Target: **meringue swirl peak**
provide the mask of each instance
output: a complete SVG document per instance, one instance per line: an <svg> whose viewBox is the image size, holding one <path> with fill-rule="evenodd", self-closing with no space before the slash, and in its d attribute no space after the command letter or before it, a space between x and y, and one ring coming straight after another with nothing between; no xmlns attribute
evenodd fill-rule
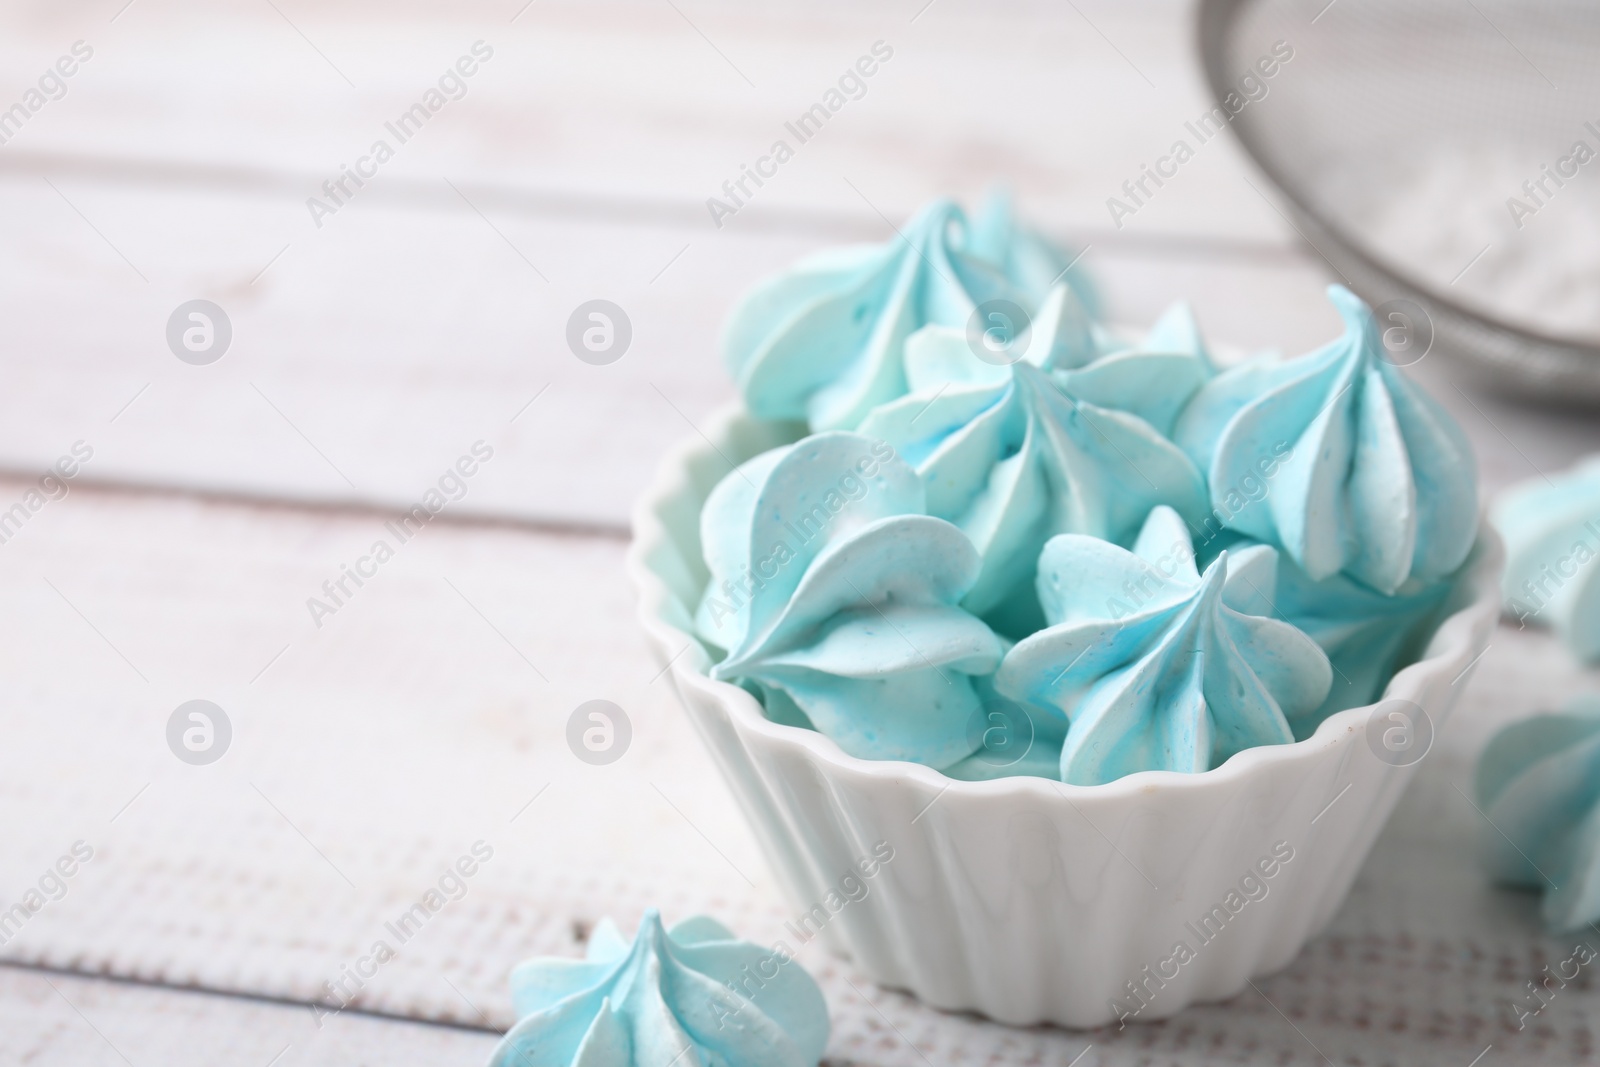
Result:
<svg viewBox="0 0 1600 1067"><path fill-rule="evenodd" d="M1092 309L1093 295L1066 255L1041 236L1014 221L1008 196L994 193L972 221L955 201L941 199L928 205L884 244L826 250L755 286L732 310L722 338L725 359L752 415L768 419L805 419L812 430L853 429L874 406L903 395L907 388L902 361L905 339L926 324L965 328L980 303L1003 299L1032 316L1054 282L1064 276Z"/></svg>
<svg viewBox="0 0 1600 1067"><path fill-rule="evenodd" d="M1071 720L1060 758L1061 781L1085 785L1103 784L1137 771L1163 770L1193 773L1208 770L1248 747L1294 742L1294 722L1317 711L1329 692L1333 675L1327 657L1311 638L1286 622L1252 613L1271 600L1275 583L1276 551L1260 544L1221 554L1202 574L1196 569L1189 531L1175 511L1159 506L1152 511L1131 551L1089 536L1059 535L1046 544L1039 566L1037 590L1050 626L1019 642L1006 656L995 681L999 692L1026 705L1062 711Z"/></svg>
<svg viewBox="0 0 1600 1067"><path fill-rule="evenodd" d="M785 952L742 941L710 917L693 917L665 930L657 910L646 911L631 945L608 918L592 930L585 959L545 958L519 964L511 975L512 997L518 1020L491 1054L490 1067L630 1067L648 1065L683 1067L817 1067L826 1046L830 1028L826 1003L814 980Z"/></svg>
<svg viewBox="0 0 1600 1067"><path fill-rule="evenodd" d="M1327 292L1346 325L1343 337L1306 356L1284 362L1259 360L1225 371L1202 387L1177 421L1176 440L1207 473L1215 507L1223 508L1222 493L1252 476L1252 469L1282 441L1292 447L1268 494L1229 516L1228 526L1259 541L1279 546L1315 581L1343 571L1384 594L1392 594L1410 578L1432 581L1456 571L1471 550L1477 531L1476 467L1470 444L1449 414L1387 360L1371 310L1349 290L1335 284Z"/></svg>
<svg viewBox="0 0 1600 1067"><path fill-rule="evenodd" d="M924 485L885 442L846 432L828 432L761 454L725 477L711 493L702 512L702 546L712 575L696 618L700 635L729 652L710 672L714 679L739 682L760 695L770 719L815 728L835 741L846 753L868 759L903 759L942 769L970 755L977 747L966 727L982 707L974 681L993 672L1004 651L1000 640L983 621L959 605L979 577L980 555L960 528L926 513Z"/></svg>
<svg viewBox="0 0 1600 1067"><path fill-rule="evenodd" d="M996 366L975 357L965 332L927 326L907 342L906 365L911 394L876 408L862 423L862 434L887 440L915 469L926 486L929 513L957 524L970 537L983 559L982 571L962 605L1010 635L1021 637L1044 623L1033 589L1033 577L1044 542L1057 533L1080 533L1111 540L1131 539L1153 506L1167 503L1192 520L1203 514L1206 496L1203 478L1184 453L1139 414L1139 410L1171 424L1174 391L1186 399L1204 380L1205 367L1191 356L1130 351L1097 358L1087 319L1071 291L1061 286L1052 291L1031 331L1029 343L1014 363Z"/></svg>

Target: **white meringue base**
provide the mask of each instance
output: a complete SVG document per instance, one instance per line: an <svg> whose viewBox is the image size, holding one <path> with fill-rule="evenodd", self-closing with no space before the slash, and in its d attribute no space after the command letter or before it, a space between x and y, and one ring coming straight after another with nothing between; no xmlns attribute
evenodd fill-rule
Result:
<svg viewBox="0 0 1600 1067"><path fill-rule="evenodd" d="M1206 773L1143 772L1092 788L1026 777L959 782L918 764L852 758L819 733L773 723L745 690L707 678L710 660L692 633L692 613L707 575L697 541L700 504L729 466L798 436L799 425L757 422L735 408L722 412L708 432L669 455L636 510L628 567L641 596L640 618L695 725L748 818L796 914L812 911L879 840L895 849L862 898L831 915L820 936L881 985L908 990L938 1009L976 1011L1005 1024L1092 1027L1112 1023L1137 1004L1126 983L1141 982L1146 991L1138 1022L1167 1017L1192 1003L1232 998L1252 979L1282 968L1331 920L1414 770L1380 761L1367 739L1372 706L1337 713L1303 743L1248 749ZM1484 526L1453 614L1442 623L1422 660L1397 674L1385 694L1423 707L1436 730L1442 727L1496 623L1503 552L1497 535ZM1191 928L1280 842L1294 851L1265 884L1266 895L1241 907L1213 939L1202 945ZM1192 960L1170 963L1179 939L1193 950Z"/></svg>

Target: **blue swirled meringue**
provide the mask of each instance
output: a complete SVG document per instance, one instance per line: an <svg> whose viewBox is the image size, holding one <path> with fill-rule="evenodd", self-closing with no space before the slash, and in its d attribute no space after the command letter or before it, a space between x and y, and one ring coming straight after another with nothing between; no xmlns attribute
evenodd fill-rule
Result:
<svg viewBox="0 0 1600 1067"><path fill-rule="evenodd" d="M877 407L862 423L861 433L888 441L917 471L927 487L928 513L954 522L970 537L982 556L981 576L962 604L1008 634L1021 637L1043 624L1032 582L1041 549L1055 533L1080 533L1111 540L1130 540L1155 504L1169 504L1191 519L1205 512L1205 482L1190 460L1142 415L1170 425L1181 402L1202 385L1207 369L1192 356L1131 350L1097 359L1085 317L1070 291L1061 286L1052 291L1032 328L1028 349L1011 365L994 365L975 357L964 331L930 326L912 336L905 347L909 395Z"/></svg>
<svg viewBox="0 0 1600 1067"><path fill-rule="evenodd" d="M517 1021L491 1055L492 1067L817 1067L830 1034L827 1006L818 985L787 953L740 940L711 918L693 917L665 930L656 910L647 911L631 946L608 918L592 931L585 960L546 958L517 965L510 978Z"/></svg>
<svg viewBox="0 0 1600 1067"><path fill-rule="evenodd" d="M1546 925L1557 932L1600 921L1600 698L1591 696L1574 701L1564 712L1537 716L1508 726L1491 739L1478 764L1475 781L1478 801L1492 827L1483 832L1485 864L1492 876L1504 883L1543 890L1542 913Z"/></svg>
<svg viewBox="0 0 1600 1067"><path fill-rule="evenodd" d="M1332 668L1314 640L1285 622L1244 612L1273 596L1277 552L1262 544L1223 554L1200 574L1187 528L1173 509L1153 508L1131 552L1104 541L1079 535L1060 535L1047 543L1039 563L1038 590L1050 627L1019 642L1006 656L995 680L999 692L1032 706L1058 708L1071 718L1061 757L1061 780L1074 784L1097 785L1143 770L1205 771L1247 747L1293 742L1295 721L1316 712L1330 689Z"/></svg>
<svg viewBox="0 0 1600 1067"><path fill-rule="evenodd" d="M1097 355L1086 367L1064 369L1056 376L1066 390L1102 406L1138 415L1164 436L1173 437L1177 418L1201 386L1216 373L1189 304L1180 302L1168 308L1141 340L1131 346L1109 337L1095 327Z"/></svg>
<svg viewBox="0 0 1600 1067"><path fill-rule="evenodd" d="M1199 360L1208 368L1215 367L1192 307L1187 301L1177 301L1166 309L1147 332L1137 347L1144 352L1162 352L1183 354Z"/></svg>
<svg viewBox="0 0 1600 1067"><path fill-rule="evenodd" d="M1280 555L1274 614L1308 634L1328 654L1333 670L1332 688L1318 712L1294 723L1297 739L1307 738L1324 718L1339 711L1376 702L1397 671L1420 657L1433 634L1457 585L1450 579L1426 583L1412 578L1391 595L1382 594L1342 574L1315 582L1287 556Z"/></svg>
<svg viewBox="0 0 1600 1067"><path fill-rule="evenodd" d="M973 677L991 674L1004 654L1000 641L985 623L957 605L979 577L979 553L957 526L926 514L925 491L915 472L883 441L836 430L757 456L723 479L709 496L701 516L702 547L711 578L695 620L700 634L729 652L710 672L718 680L737 681L759 692L771 719L818 729L851 755L877 759L905 759L943 768L975 751L967 726L981 708Z"/></svg>
<svg viewBox="0 0 1600 1067"><path fill-rule="evenodd" d="M1521 620L1548 623L1580 659L1591 662L1600 661L1600 562L1600 463L1600 454L1548 479L1534 479L1506 489L1490 506L1490 519L1507 542L1507 568L1502 582L1506 609Z"/></svg>
<svg viewBox="0 0 1600 1067"><path fill-rule="evenodd" d="M979 302L1007 299L1032 314L1054 280L1066 275L1092 307L1092 298L1062 252L1013 220L1008 199L993 196L972 222L955 202L941 199L922 209L892 240L880 245L829 250L804 260L788 271L757 285L732 310L723 336L724 357L753 416L769 419L805 419L812 430L853 429L871 408L905 393L902 350L906 338L926 324L964 328Z"/></svg>
<svg viewBox="0 0 1600 1067"><path fill-rule="evenodd" d="M1024 292L1037 300L1054 284L1065 283L1072 289L1081 303L1091 314L1099 311L1098 293L1092 279L1078 263L1082 256L1072 255L1038 231L1021 223L1017 215L1012 194L1006 186L995 186L988 191L972 216L968 233L967 250L973 255L994 265Z"/></svg>
<svg viewBox="0 0 1600 1067"><path fill-rule="evenodd" d="M942 771L946 776L960 780L977 781L1017 776L1030 776L1059 779L1061 752L1068 726L1067 717L1056 708L1029 708L998 693L993 687L993 676L977 679L977 689L983 709L982 717L968 727L976 746L972 755Z"/></svg>
<svg viewBox="0 0 1600 1067"><path fill-rule="evenodd" d="M1199 391L1179 419L1175 438L1208 474L1213 506L1229 527L1285 550L1314 580L1343 571L1384 593L1394 592L1411 576L1427 582L1450 574L1463 562L1475 541L1477 521L1476 472L1470 444L1449 414L1385 359L1372 312L1351 292L1335 284L1328 294L1347 327L1343 337L1306 356L1285 362L1256 361L1221 373ZM1270 491L1255 499L1240 498L1240 488L1257 485L1270 465Z"/></svg>

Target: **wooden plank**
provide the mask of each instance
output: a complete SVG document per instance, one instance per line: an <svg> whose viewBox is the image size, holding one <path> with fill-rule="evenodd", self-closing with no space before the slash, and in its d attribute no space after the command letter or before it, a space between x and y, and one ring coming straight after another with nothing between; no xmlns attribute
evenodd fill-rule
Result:
<svg viewBox="0 0 1600 1067"><path fill-rule="evenodd" d="M313 237L281 245L292 199L227 190L174 189L19 175L0 181L0 196L19 209L0 222L17 255L0 264L0 313L8 324L7 389L0 397L0 466L42 471L80 438L95 450L86 477L287 498L409 507L480 438L496 451L450 512L620 527L660 454L733 394L716 349L721 316L749 280L781 268L825 241L773 233L702 233L679 225L568 219L489 203L483 218L441 184L442 198L423 206L381 188ZM1084 261L1103 283L1113 317L1148 323L1174 298L1191 298L1211 338L1249 349L1306 350L1336 334L1338 324L1321 295L1323 276L1312 262L1277 252L1218 257L1111 244L1089 248ZM1520 454L1547 469L1600 444L1588 424L1530 413L1457 388L1441 353L1416 368L1480 442L1492 484L1532 474ZM566 346L566 322L579 303L597 296L618 302L633 321L633 346L619 363L598 368L579 361ZM194 296L216 301L233 321L233 346L215 365L188 366L169 351L164 328L175 307Z"/></svg>
<svg viewBox="0 0 1600 1067"><path fill-rule="evenodd" d="M0 466L41 470L78 438L94 448L89 477L293 498L408 506L478 439L497 453L454 510L620 527L661 452L733 394L717 350L721 317L743 287L828 241L796 235L702 231L680 225L576 220L486 203L482 216L441 181L426 205L379 187L317 234L295 235L293 197L224 189L135 185L39 173L0 178L0 198L14 209L0 225L18 255L0 266L0 313L8 323L5 394L0 397ZM1295 316L1315 290L1315 273L1303 261L1277 253L1234 256L1232 274L1203 259L1112 245L1088 250L1084 261L1102 278L1112 312L1146 322L1180 294L1194 296L1219 336L1242 334L1244 343L1317 336ZM633 322L633 345L620 362L602 368L582 363L566 345L566 323L580 303L598 296L617 302ZM178 360L164 333L176 307L198 296L217 303L232 322L232 345L218 363L196 367ZM873 236L894 239L881 220Z"/></svg>
<svg viewBox="0 0 1600 1067"><path fill-rule="evenodd" d="M356 159L478 39L495 53L452 99L380 171L385 183L411 172L626 200L670 201L712 229L704 202L782 138L797 152L730 225L768 213L825 212L866 220L902 217L934 195L973 195L997 178L1013 182L1040 219L1057 228L1112 230L1107 200L1182 137L1197 143L1197 156L1125 225L1133 233L1170 233L1287 245L1293 232L1241 177L1249 173L1242 155L1226 137L1200 145L1182 125L1208 109L1193 51L1186 3L977 6L960 2L778 5L539 2L477 0L442 11L421 5L224 3L199 12L173 0L144 0L108 21L121 5L107 1L90 12L38 5L0 15L0 48L18 94L77 39L95 49L62 98L46 105L4 149L4 154L61 153L213 166L224 164L294 176L301 202ZM803 145L784 126L817 102L880 39L894 56Z"/></svg>
<svg viewBox="0 0 1600 1067"><path fill-rule="evenodd" d="M0 264L0 313L8 324L7 389L0 397L0 467L42 471L80 438L95 451L85 477L283 498L407 508L480 439L496 452L448 511L620 528L663 449L688 436L733 392L717 352L720 318L749 280L778 270L827 241L777 233L704 233L675 224L570 220L513 204L487 203L482 217L440 182L443 197L422 205L384 188L280 254L293 199L233 190L152 187L36 175L0 179L0 197L17 208L0 226L18 255ZM1212 339L1251 350L1305 351L1335 335L1339 325L1321 294L1325 278L1311 261L1279 252L1218 256L1109 243L1090 247L1083 261L1102 282L1114 318L1148 323L1173 299L1190 297ZM1586 422L1529 412L1458 387L1441 352L1415 368L1478 440L1491 486L1534 474L1522 456L1546 470L1600 445L1600 436ZM600 368L583 363L566 347L566 322L578 304L598 296L617 302L633 321L633 345L620 362ZM233 346L217 364L191 367L169 351L164 328L175 307L197 296L218 302L233 321Z"/></svg>
<svg viewBox="0 0 1600 1067"><path fill-rule="evenodd" d="M69 85L0 150L0 229L18 253L0 267L9 390L0 399L0 467L41 470L79 438L97 450L86 477L280 498L407 507L478 439L498 453L453 512L620 528L656 457L732 394L715 354L720 317L747 283L818 247L848 239L893 239L889 223L935 192L974 192L994 174L1016 174L1025 211L1089 243L1083 264L1101 279L1113 319L1146 323L1174 298L1191 297L1213 337L1248 348L1306 349L1332 334L1320 267L1245 226L1225 234L1213 224L1251 214L1220 190L1231 187L1268 215L1221 140L1125 230L1111 233L1088 212L1112 167L1132 165L1114 146L1150 138L1166 116L1136 74L1145 70L1166 93L1186 83L1183 21L1169 6L1045 13L1023 4L984 18L958 4L939 4L912 23L900 9L691 8L684 13L758 58L762 89L750 92L676 13L657 5L537 5L512 25L497 5L472 5L447 18L412 7L380 21L362 4L280 16L260 4L217 7L203 26L184 8L153 1L102 25L55 8L12 13L15 33L0 40L23 71L90 25L109 35ZM916 35L902 51L907 89L881 84L824 137L721 231L702 216L697 185L795 107L796 93L849 43L899 19ZM507 42L473 87L320 229L307 217L305 197L396 108L438 50L493 23ZM1513 408L1458 395L1448 375L1434 382L1496 458L1486 465L1493 483L1555 463L1597 443L1581 426L1553 436ZM635 323L634 350L612 367L586 367L565 349L565 322L579 303L600 296L620 303ZM219 364L187 367L166 350L165 323L178 304L198 296L220 303L234 321L235 345ZM1081 122L1093 127L1042 138L1034 130ZM1071 151L1053 164L1016 154ZM950 144L944 164L926 152ZM184 46L203 30L208 48ZM685 61L699 47L714 61Z"/></svg>

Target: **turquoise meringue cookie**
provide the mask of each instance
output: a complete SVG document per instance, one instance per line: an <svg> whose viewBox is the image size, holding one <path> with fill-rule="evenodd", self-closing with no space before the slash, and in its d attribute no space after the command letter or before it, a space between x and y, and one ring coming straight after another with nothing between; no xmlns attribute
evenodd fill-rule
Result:
<svg viewBox="0 0 1600 1067"><path fill-rule="evenodd" d="M1194 521L1206 511L1204 480L1189 459L1141 414L1170 424L1179 404L1202 385L1207 368L1191 355L1130 351L1096 359L1087 319L1069 289L1056 288L1033 324L1028 348L1011 365L993 365L974 356L964 331L930 326L913 335L905 348L909 395L877 407L862 423L861 433L888 441L926 484L928 513L957 524L982 555L982 571L962 605L1007 634L1022 637L1044 622L1032 585L1039 553L1053 534L1079 533L1110 540L1130 540L1155 504L1169 504Z"/></svg>
<svg viewBox="0 0 1600 1067"><path fill-rule="evenodd" d="M1050 627L1019 642L1005 657L994 684L1002 694L1030 706L1058 709L1071 718L1060 761L1061 781L1086 785L1102 784L1142 770L1204 771L1252 746L1293 742L1294 723L1316 713L1330 691L1332 667L1313 639L1285 622L1249 613L1274 597L1276 550L1262 544L1224 553L1201 574L1195 567L1192 543L1182 518L1167 506L1152 511L1131 551L1092 537L1062 534L1047 543L1038 566L1038 593Z"/></svg>
<svg viewBox="0 0 1600 1067"><path fill-rule="evenodd" d="M1552 477L1530 480L1504 491L1490 507L1490 519L1505 539L1508 559L1503 585L1506 609L1521 621L1549 624L1580 660L1600 662L1600 551L1600 455L1591 456L1572 469Z"/></svg>
<svg viewBox="0 0 1600 1067"><path fill-rule="evenodd" d="M1000 640L985 623L958 605L979 578L980 557L965 533L950 523L926 514L925 491L915 472L885 442L846 432L829 432L762 454L738 468L715 487L702 511L702 547L711 577L695 620L701 636L729 652L711 671L712 678L742 683L761 695L769 717L784 723L813 726L858 758L910 760L942 768L970 755L977 747L968 727L982 712L974 677L992 673L1004 652Z"/></svg>
<svg viewBox="0 0 1600 1067"><path fill-rule="evenodd" d="M1476 794L1488 824L1483 833L1485 864L1492 876L1503 883L1543 890L1542 912L1546 925L1557 933L1600 921L1600 698L1590 696L1574 702L1565 712L1535 716L1507 727L1492 738L1480 760L1476 776Z"/></svg>
<svg viewBox="0 0 1600 1067"><path fill-rule="evenodd" d="M1208 475L1213 509L1224 525L1263 542L1281 546L1313 579L1322 580L1342 571L1383 593L1394 593L1411 577L1424 582L1438 580L1459 568L1475 541L1477 521L1476 471L1471 447L1449 414L1386 360L1372 313L1352 292L1333 285L1328 294L1347 326L1342 338L1307 356L1285 362L1255 361L1220 374L1198 392L1178 420L1176 439Z"/></svg>
<svg viewBox="0 0 1600 1067"><path fill-rule="evenodd" d="M1439 623L1456 587L1453 578L1427 583L1412 578L1392 595L1384 595L1342 574L1316 583L1288 557L1280 555L1274 614L1308 634L1328 654L1333 670L1332 687L1322 707L1314 714L1294 723L1297 740L1307 738L1321 721L1333 713L1377 701L1396 672L1420 658Z"/></svg>
<svg viewBox="0 0 1600 1067"><path fill-rule="evenodd" d="M1113 336L1097 325L1091 325L1097 352L1094 362L1101 375L1066 372L1061 375L1070 387L1087 395L1094 389L1094 377L1105 376L1114 390L1089 397L1103 406L1138 414L1165 436L1172 437L1178 416L1202 385L1216 375L1216 367L1189 303L1180 301L1169 307L1138 342ZM1122 368L1122 358L1132 355L1141 357L1132 368ZM1108 368L1119 368L1113 373L1107 373Z"/></svg>
<svg viewBox="0 0 1600 1067"><path fill-rule="evenodd" d="M1259 597L1241 610L1278 618L1305 632L1328 654L1333 671L1332 687L1322 707L1312 715L1293 723L1297 740L1304 740L1329 714L1378 701L1395 672L1420 658L1458 588L1460 572L1442 581L1426 584L1412 578L1393 595L1384 595L1342 574L1314 582L1286 554L1278 553L1276 592L1272 598ZM1222 552L1258 544L1229 530L1197 545L1197 565L1204 568Z"/></svg>
<svg viewBox="0 0 1600 1067"><path fill-rule="evenodd" d="M977 689L983 709L982 718L972 723L969 729L976 743L974 754L942 771L949 777L960 780L979 781L1018 776L1028 776L1059 779L1061 752L1068 726L1067 717L1055 708L1030 709L1001 695L993 688L993 677L977 679Z"/></svg>
<svg viewBox="0 0 1600 1067"><path fill-rule="evenodd" d="M1216 366L1204 339L1191 305L1186 301L1178 301L1167 308L1137 346L1141 351L1182 354L1198 360L1210 371Z"/></svg>
<svg viewBox="0 0 1600 1067"><path fill-rule="evenodd" d="M967 252L995 266L1022 291L1038 300L1055 284L1064 282L1072 289L1083 306L1093 315L1099 311L1098 293L1091 277L1078 265L1081 255L1072 255L1034 229L1024 225L1018 220L1011 191L1003 185L989 189L973 216L968 233Z"/></svg>
<svg viewBox="0 0 1600 1067"><path fill-rule="evenodd" d="M806 259L790 270L753 288L732 311L723 336L724 356L752 415L768 419L805 419L813 430L854 429L871 408L906 393L902 351L906 338L927 324L965 329L978 303L1006 299L1032 315L1052 283L1065 276L1071 284L1083 285L1063 253L1013 220L1008 199L995 195L972 222L955 202L941 199L925 207L893 239L881 245L831 250ZM1093 303L1085 287L1079 295Z"/></svg>
<svg viewBox="0 0 1600 1067"><path fill-rule="evenodd" d="M1067 392L1101 406L1137 415L1164 436L1171 438L1179 415L1203 384L1215 374L1214 369L1188 305L1180 303L1170 308L1140 342L1133 346L1117 345L1102 338L1097 345L1101 353L1085 366L1061 369L1056 378Z"/></svg>
<svg viewBox="0 0 1600 1067"><path fill-rule="evenodd" d="M594 928L584 960L549 958L522 963L511 973L512 997L518 1020L491 1055L492 1067L817 1067L830 1034L827 1006L814 980L786 953L742 941L712 919L695 916L666 931L656 910L647 911L631 946L608 918Z"/></svg>

